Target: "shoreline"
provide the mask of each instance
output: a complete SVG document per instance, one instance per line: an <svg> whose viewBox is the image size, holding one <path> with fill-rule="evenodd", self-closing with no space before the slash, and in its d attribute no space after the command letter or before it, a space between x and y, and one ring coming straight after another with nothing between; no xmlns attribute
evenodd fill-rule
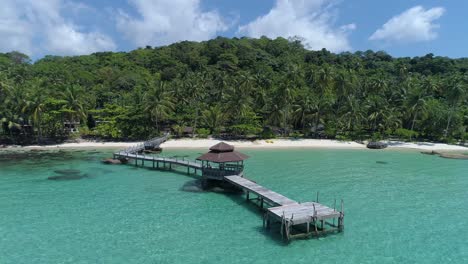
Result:
<svg viewBox="0 0 468 264"><path fill-rule="evenodd" d="M233 145L237 148L246 149L283 149L287 148L294 149L367 149L366 145L351 141L343 141L324 139L273 139L269 140L257 140L253 141L243 140L227 140L223 142ZM16 150L41 149L45 150L60 149L118 149L133 146L143 142L107 142L85 141L78 143L64 143L60 144L43 146L39 145L27 146L12 146L1 149L0 150ZM468 147L456 145L451 145L443 143L413 142L385 141L388 145L387 149L404 149L426 151L468 151ZM207 149L223 140L213 139L186 139L171 139L161 144L161 147L167 149Z"/></svg>

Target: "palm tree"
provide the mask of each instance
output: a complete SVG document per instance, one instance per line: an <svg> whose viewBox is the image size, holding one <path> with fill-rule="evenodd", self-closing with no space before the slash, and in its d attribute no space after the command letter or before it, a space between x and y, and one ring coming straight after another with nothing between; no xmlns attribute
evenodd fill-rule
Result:
<svg viewBox="0 0 468 264"><path fill-rule="evenodd" d="M28 98L22 110L22 112L30 116L34 126L38 131L37 135L37 139L38 143L41 143L42 137L42 115L46 110L46 106L47 96L43 92L36 88Z"/></svg>
<svg viewBox="0 0 468 264"><path fill-rule="evenodd" d="M402 122L400 116L400 112L395 108L388 108L383 112L382 117L382 129L386 128L391 130L392 131L393 131L398 128L401 127Z"/></svg>
<svg viewBox="0 0 468 264"><path fill-rule="evenodd" d="M151 118L155 124L157 131L160 131L159 126L160 122L167 118L173 113L175 106L173 94L166 87L166 83L163 81L147 80L146 83L147 92L145 95L145 104L146 106L145 111L149 111Z"/></svg>
<svg viewBox="0 0 468 264"><path fill-rule="evenodd" d="M368 113L367 117L370 124L369 124L372 131L373 133L381 124L381 120L382 122L383 115L387 106L387 102L381 97L377 95L370 95L372 96L368 96L365 103L365 107L367 108L367 113Z"/></svg>
<svg viewBox="0 0 468 264"><path fill-rule="evenodd" d="M414 131L414 127L419 113L425 110L426 104L429 97L419 84L415 83L413 83L409 92L407 103L409 110L413 117L411 123L411 130Z"/></svg>
<svg viewBox="0 0 468 264"><path fill-rule="evenodd" d="M446 98L447 102L450 107L449 112L449 116L448 116L446 128L444 132L444 137L447 138L449 131L450 126L453 116L453 115L456 111L460 103L465 99L467 91L466 87L462 82L458 80L454 80L452 84L448 87L448 92Z"/></svg>
<svg viewBox="0 0 468 264"><path fill-rule="evenodd" d="M209 127L210 131L211 134L219 132L221 127L224 123L226 120L226 114L223 110L219 105L214 105L207 109L207 110L203 111L202 115L206 125Z"/></svg>
<svg viewBox="0 0 468 264"><path fill-rule="evenodd" d="M303 133L307 133L305 128L307 123L307 121L316 111L315 112L316 106L316 101L317 99L311 94L309 93L305 95L293 105L293 114L297 123L301 126Z"/></svg>
<svg viewBox="0 0 468 264"><path fill-rule="evenodd" d="M326 107L333 105L335 101L335 96L333 91L335 84L335 74L331 66L325 65L313 76L313 80L311 86L311 88L317 98L316 105L315 123L314 126L316 136L318 132L317 129L321 121L322 114Z"/></svg>
<svg viewBox="0 0 468 264"><path fill-rule="evenodd" d="M251 81L246 77L241 75L239 79L235 81L234 86L228 90L227 95L227 108L230 112L229 113L234 121L237 122L241 119L247 115L245 114L252 112L253 99L250 94L251 88Z"/></svg>
<svg viewBox="0 0 468 264"><path fill-rule="evenodd" d="M345 102L346 103L344 108L345 110L341 117L344 122L345 128L349 131L354 131L356 127L360 127L361 124L363 119L364 119L363 106L356 96L352 95L348 95Z"/></svg>
<svg viewBox="0 0 468 264"><path fill-rule="evenodd" d="M84 92L79 85L73 85L67 87L64 92L61 93L61 97L62 97L65 103L63 107L70 113L71 122L75 122L77 119L81 121L85 119L87 115L86 114L85 104L84 99Z"/></svg>
<svg viewBox="0 0 468 264"><path fill-rule="evenodd" d="M294 100L296 92L296 88L292 82L293 81L287 80L282 84L280 86L279 84L278 88L275 101L278 102L280 107L281 107L280 111L282 119L283 127L283 135L285 136L287 133L290 119L290 115L292 111L292 104Z"/></svg>

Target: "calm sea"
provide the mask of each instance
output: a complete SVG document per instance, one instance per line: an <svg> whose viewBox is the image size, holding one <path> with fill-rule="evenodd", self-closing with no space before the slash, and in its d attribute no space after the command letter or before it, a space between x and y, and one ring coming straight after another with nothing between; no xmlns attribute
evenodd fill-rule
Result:
<svg viewBox="0 0 468 264"><path fill-rule="evenodd" d="M282 242L276 229L268 232L262 229L261 212L238 195L232 194L185 192L180 187L194 179L181 173L163 172L129 166L100 164L100 160L110 155L111 151L61 151L46 155L42 152L28 152L24 154L0 154L0 263L248 263L468 263L468 161L443 159L435 156L423 155L415 151L327 150L244 150L251 157L246 164L246 177L298 201L312 201L320 190L320 203L332 205L335 198L344 199L345 213L345 232L317 239L297 240L287 245ZM194 158L205 150L165 151L166 156L179 155ZM78 179L71 180L48 180L49 177L60 177L68 174Z"/></svg>

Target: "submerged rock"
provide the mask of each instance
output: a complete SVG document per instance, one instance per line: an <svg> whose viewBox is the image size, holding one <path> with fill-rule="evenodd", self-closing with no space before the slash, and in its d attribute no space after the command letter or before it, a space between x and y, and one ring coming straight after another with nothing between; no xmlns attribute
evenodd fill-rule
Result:
<svg viewBox="0 0 468 264"><path fill-rule="evenodd" d="M439 156L443 158L452 159L468 160L468 155L464 154L448 153L440 153Z"/></svg>
<svg viewBox="0 0 468 264"><path fill-rule="evenodd" d="M185 183L181 188L182 191L191 192L203 192L204 190L202 186L202 184L200 180L193 180L195 181L190 181Z"/></svg>
<svg viewBox="0 0 468 264"><path fill-rule="evenodd" d="M88 175L84 174L72 174L70 175L61 175L48 177L48 180L62 181L63 180L77 180L85 178L88 178Z"/></svg>
<svg viewBox="0 0 468 264"><path fill-rule="evenodd" d="M129 159L125 158L116 159L108 158L101 161L106 164L124 164L128 163Z"/></svg>
<svg viewBox="0 0 468 264"><path fill-rule="evenodd" d="M65 175L75 175L81 173L81 171L80 170L70 169L65 169L63 170L54 170L55 173Z"/></svg>
<svg viewBox="0 0 468 264"><path fill-rule="evenodd" d="M102 160L103 163L108 164L122 164L122 161L118 159L113 159L110 158Z"/></svg>
<svg viewBox="0 0 468 264"><path fill-rule="evenodd" d="M422 154L431 155L437 155L440 157L450 159L455 159L468 160L468 154L458 153L444 153L433 151L424 151L420 153Z"/></svg>
<svg viewBox="0 0 468 264"><path fill-rule="evenodd" d="M435 151L422 151L421 154L432 155L438 155L441 154Z"/></svg>

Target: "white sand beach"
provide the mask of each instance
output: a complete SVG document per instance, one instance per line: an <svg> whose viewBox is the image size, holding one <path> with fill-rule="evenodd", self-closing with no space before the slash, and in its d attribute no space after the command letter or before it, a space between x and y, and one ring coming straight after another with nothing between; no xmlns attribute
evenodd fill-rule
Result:
<svg viewBox="0 0 468 264"><path fill-rule="evenodd" d="M224 141L239 148L259 148L263 149L274 148L319 148L342 149L366 149L366 145L351 141L344 141L321 139L274 139L270 140L263 140L249 141L245 140L233 141ZM417 142L410 142L388 141L389 147L386 149L411 149L429 151L468 151L468 147L439 143ZM41 149L62 148L66 149L81 148L116 148L114 149L125 148L142 142L107 142L83 141L78 143L66 143L54 145L40 146L34 146L20 147L26 149ZM171 139L161 145L162 148L172 149L191 148L199 148L206 149L222 140L214 139Z"/></svg>

